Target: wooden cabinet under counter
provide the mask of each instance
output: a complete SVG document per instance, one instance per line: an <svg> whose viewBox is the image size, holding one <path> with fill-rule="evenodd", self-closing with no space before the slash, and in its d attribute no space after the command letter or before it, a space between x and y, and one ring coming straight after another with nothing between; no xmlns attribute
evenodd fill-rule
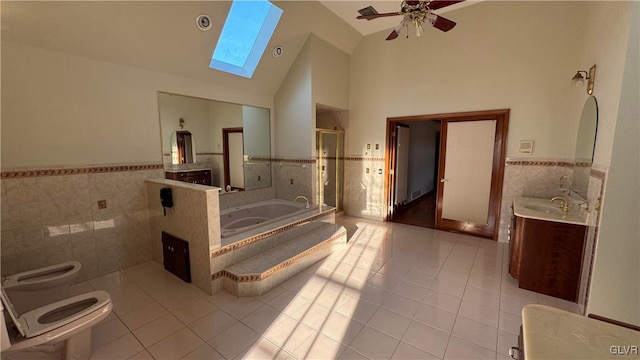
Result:
<svg viewBox="0 0 640 360"><path fill-rule="evenodd" d="M580 284L585 238L587 228L586 224L548 220L520 214L514 203L514 221L513 230L510 236L510 254L509 271L512 277L518 280L519 287L525 289L575 302L577 301Z"/></svg>
<svg viewBox="0 0 640 360"><path fill-rule="evenodd" d="M211 169L205 169L203 170L196 170L174 171L165 171L165 178L173 180L176 180L191 183L212 186L211 175Z"/></svg>

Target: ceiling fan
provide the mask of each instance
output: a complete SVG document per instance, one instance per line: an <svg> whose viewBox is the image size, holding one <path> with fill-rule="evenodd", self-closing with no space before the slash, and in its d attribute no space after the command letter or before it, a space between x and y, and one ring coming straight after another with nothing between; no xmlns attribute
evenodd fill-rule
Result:
<svg viewBox="0 0 640 360"><path fill-rule="evenodd" d="M428 22L434 27L444 32L448 31L455 27L456 23L441 16L434 14L433 11L462 2L463 0L446 1L444 0L418 1L414 1L404 0L401 5L401 9L399 12L383 13L379 13L371 6L358 10L361 15L356 18L361 19L371 20L382 17L402 15L403 18L399 25L387 36L386 40L392 40L398 37L403 28L408 28L411 24L416 28L416 36L420 37L423 31L422 27L422 23Z"/></svg>

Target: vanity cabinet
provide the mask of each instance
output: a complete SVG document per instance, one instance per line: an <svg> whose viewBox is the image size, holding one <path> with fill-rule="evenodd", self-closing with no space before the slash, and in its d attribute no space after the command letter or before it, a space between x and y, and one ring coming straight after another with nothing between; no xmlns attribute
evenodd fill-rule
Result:
<svg viewBox="0 0 640 360"><path fill-rule="evenodd" d="M514 222L510 236L510 254L509 271L511 275L518 280L519 287L541 293L571 301L576 302L578 296L586 226L566 223L527 218L514 215Z"/></svg>
<svg viewBox="0 0 640 360"><path fill-rule="evenodd" d="M211 177L211 170L190 170L188 171L169 171L165 172L165 177L168 179L181 181L191 183L212 186Z"/></svg>

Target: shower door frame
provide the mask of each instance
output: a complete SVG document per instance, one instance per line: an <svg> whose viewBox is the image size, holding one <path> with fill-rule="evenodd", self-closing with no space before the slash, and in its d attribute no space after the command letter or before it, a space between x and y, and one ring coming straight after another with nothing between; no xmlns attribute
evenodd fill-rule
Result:
<svg viewBox="0 0 640 360"><path fill-rule="evenodd" d="M342 145L344 150L345 131L341 130L335 130L316 128L316 134L318 143L317 146L317 164L318 196L318 204L322 205L324 198L324 186L322 180L322 169L321 171L323 157L322 150L323 142L322 133L332 134L336 134L336 169L341 160L342 162L342 179L344 182L344 159L343 154L340 153L340 141L342 141ZM344 211L344 194L342 194L343 202L339 201L340 194L343 190L343 186L338 179L338 171L336 171L336 194L335 203L336 212ZM339 138L341 134L343 138Z"/></svg>

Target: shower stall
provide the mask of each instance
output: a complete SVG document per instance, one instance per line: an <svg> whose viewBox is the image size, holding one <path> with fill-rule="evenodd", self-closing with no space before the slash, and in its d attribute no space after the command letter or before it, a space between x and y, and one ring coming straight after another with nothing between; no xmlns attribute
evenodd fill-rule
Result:
<svg viewBox="0 0 640 360"><path fill-rule="evenodd" d="M344 167L344 131L338 130L316 129L316 145L318 184L317 188L318 192L318 203L329 206L335 207L337 212L343 211Z"/></svg>

